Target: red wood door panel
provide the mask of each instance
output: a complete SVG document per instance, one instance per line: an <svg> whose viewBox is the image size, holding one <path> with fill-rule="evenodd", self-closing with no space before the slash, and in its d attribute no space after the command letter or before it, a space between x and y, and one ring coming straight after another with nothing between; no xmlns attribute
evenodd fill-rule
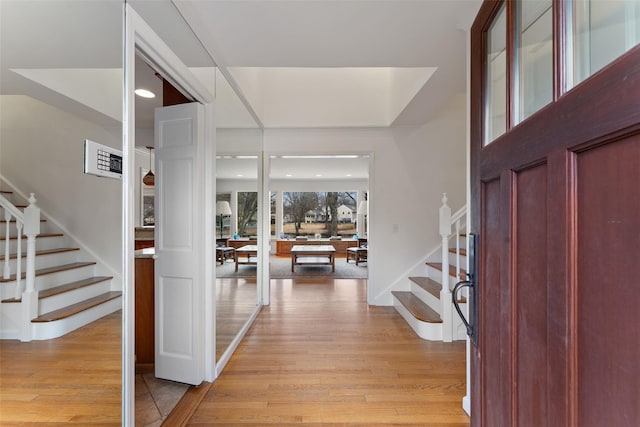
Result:
<svg viewBox="0 0 640 427"><path fill-rule="evenodd" d="M471 101L470 122L471 162L471 232L479 235L478 308L478 344L472 348L471 400L472 426L494 427L597 426L637 427L640 420L640 258L640 45L632 49L567 93L557 94L554 101L489 144L483 147L484 32L499 1L485 1L471 31Z"/></svg>
<svg viewBox="0 0 640 427"><path fill-rule="evenodd" d="M577 154L577 220L578 224L577 355L578 425L583 426L631 426L640 424L640 377L637 366L640 361L640 282L638 278L638 265L640 261L640 134Z"/></svg>

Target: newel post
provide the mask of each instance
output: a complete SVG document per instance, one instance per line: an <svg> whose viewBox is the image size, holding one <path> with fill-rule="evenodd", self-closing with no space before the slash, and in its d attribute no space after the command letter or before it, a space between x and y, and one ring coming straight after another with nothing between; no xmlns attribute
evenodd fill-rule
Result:
<svg viewBox="0 0 640 427"><path fill-rule="evenodd" d="M21 341L32 341L31 320L37 317L38 293L35 288L35 265L36 237L40 232L40 208L37 207L34 193L30 193L29 206L24 209L24 234L27 238L26 277L26 287L22 297L22 322Z"/></svg>
<svg viewBox="0 0 640 427"><path fill-rule="evenodd" d="M443 329L442 338L444 342L451 342L453 333L453 318L450 287L449 282L449 256L448 254L449 238L451 234L451 208L448 206L446 193L443 193L442 204L439 213L439 229L442 240L442 276L441 280L442 286L440 296L441 308L441 312L443 323Z"/></svg>

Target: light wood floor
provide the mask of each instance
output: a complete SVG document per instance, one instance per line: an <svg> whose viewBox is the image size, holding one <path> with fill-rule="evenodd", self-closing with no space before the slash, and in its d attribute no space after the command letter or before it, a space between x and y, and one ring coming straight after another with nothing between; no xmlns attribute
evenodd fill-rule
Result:
<svg viewBox="0 0 640 427"><path fill-rule="evenodd" d="M14 340L0 340L0 425L7 426L45 424L49 426L68 423L87 426L121 426L121 310L98 320L87 327L72 332L59 339L24 343Z"/></svg>
<svg viewBox="0 0 640 427"><path fill-rule="evenodd" d="M329 425L367 425L469 426L469 420L460 407L465 388L464 343L432 343L420 340L392 307L369 307L366 303L366 280L331 280L323 282L312 280L272 280L271 305L262 310L256 322L219 378L212 386L190 420L190 425L283 426L298 424L310 426ZM117 312L60 339L27 343L0 340L0 426L10 426L41 423L48 425L64 424L118 426L121 418L121 313Z"/></svg>
<svg viewBox="0 0 640 427"><path fill-rule="evenodd" d="M211 387L189 421L192 426L215 424L232 426L343 425L380 426L384 425L469 426L469 419L460 407L465 390L465 342L435 343L420 340L392 307L369 307L366 303L366 281L362 280L272 280L271 306L265 307L221 375Z"/></svg>

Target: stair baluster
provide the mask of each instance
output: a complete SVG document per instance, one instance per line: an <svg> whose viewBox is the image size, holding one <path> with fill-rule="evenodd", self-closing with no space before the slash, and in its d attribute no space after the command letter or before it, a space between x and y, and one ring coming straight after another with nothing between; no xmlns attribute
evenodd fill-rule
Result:
<svg viewBox="0 0 640 427"><path fill-rule="evenodd" d="M439 211L439 230L442 240L442 284L440 296L441 310L440 314L443 320L442 341L451 343L453 335L453 324L452 319L453 311L450 303L451 299L451 294L449 284L449 259L448 255L449 245L449 240L451 233L451 209L447 204L448 199L445 192L442 199L442 205Z"/></svg>

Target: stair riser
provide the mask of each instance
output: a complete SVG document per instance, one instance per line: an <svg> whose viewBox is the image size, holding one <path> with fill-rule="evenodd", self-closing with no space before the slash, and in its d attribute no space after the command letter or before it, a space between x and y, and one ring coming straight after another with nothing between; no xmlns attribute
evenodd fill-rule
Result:
<svg viewBox="0 0 640 427"><path fill-rule="evenodd" d="M35 277L35 288L38 290L48 289L55 286L80 280L94 275L95 266L93 265L84 267ZM0 283L1 299L15 298L15 293L16 281L4 283ZM22 288L24 289L26 285L25 280L22 280Z"/></svg>
<svg viewBox="0 0 640 427"><path fill-rule="evenodd" d="M433 323L423 322L413 317L409 311L394 297L394 307L402 316L416 333L420 337L427 340L438 341L442 341L442 331L443 323Z"/></svg>
<svg viewBox="0 0 640 427"><path fill-rule="evenodd" d="M412 282L411 288L411 292L426 304L440 315L442 316L442 313L440 299L434 296L415 283Z"/></svg>
<svg viewBox="0 0 640 427"><path fill-rule="evenodd" d="M442 273L441 271L437 269L430 266L427 266L428 272L428 277L441 283ZM459 280L458 280L453 276L449 276L449 280L450 290L452 289Z"/></svg>
<svg viewBox="0 0 640 427"><path fill-rule="evenodd" d="M39 300L39 306L38 315L50 312L88 299L109 291L112 282L108 280L74 290L43 299Z"/></svg>
<svg viewBox="0 0 640 427"><path fill-rule="evenodd" d="M68 246L66 239L62 236L54 236L52 237L38 237L36 240L36 250L45 250L59 248ZM12 239L9 244L10 250L9 248L10 253L17 253L17 239ZM3 238L0 242L0 259L4 260L5 241ZM27 243L27 239L23 237L22 241L21 250L22 253L26 253Z"/></svg>
<svg viewBox="0 0 640 427"><path fill-rule="evenodd" d="M449 252L448 255L449 264L451 265L455 265L456 263L456 254L454 253ZM467 261L466 260L466 256L460 255L460 264L461 268L466 269L466 265Z"/></svg>
<svg viewBox="0 0 640 427"><path fill-rule="evenodd" d="M68 251L59 253L36 256L36 270L44 268L53 267L57 265L62 265L72 263L76 261L79 253L79 251ZM17 268L17 259L12 259L9 261L10 273L15 275ZM26 267L26 257L22 257L21 266L22 272L24 272ZM0 259L0 267L4 270L4 259Z"/></svg>
<svg viewBox="0 0 640 427"><path fill-rule="evenodd" d="M5 217L0 212L0 237L6 237L6 231L7 225L3 218ZM15 222L10 222L9 227L10 237L14 237L18 235L16 224ZM48 233L47 226L46 227L47 222L45 221L40 223L40 233Z"/></svg>
<svg viewBox="0 0 640 427"><path fill-rule="evenodd" d="M32 323L33 340L43 340L56 338L114 312L122 308L122 298L118 297L105 303L67 318L56 321L39 323Z"/></svg>

